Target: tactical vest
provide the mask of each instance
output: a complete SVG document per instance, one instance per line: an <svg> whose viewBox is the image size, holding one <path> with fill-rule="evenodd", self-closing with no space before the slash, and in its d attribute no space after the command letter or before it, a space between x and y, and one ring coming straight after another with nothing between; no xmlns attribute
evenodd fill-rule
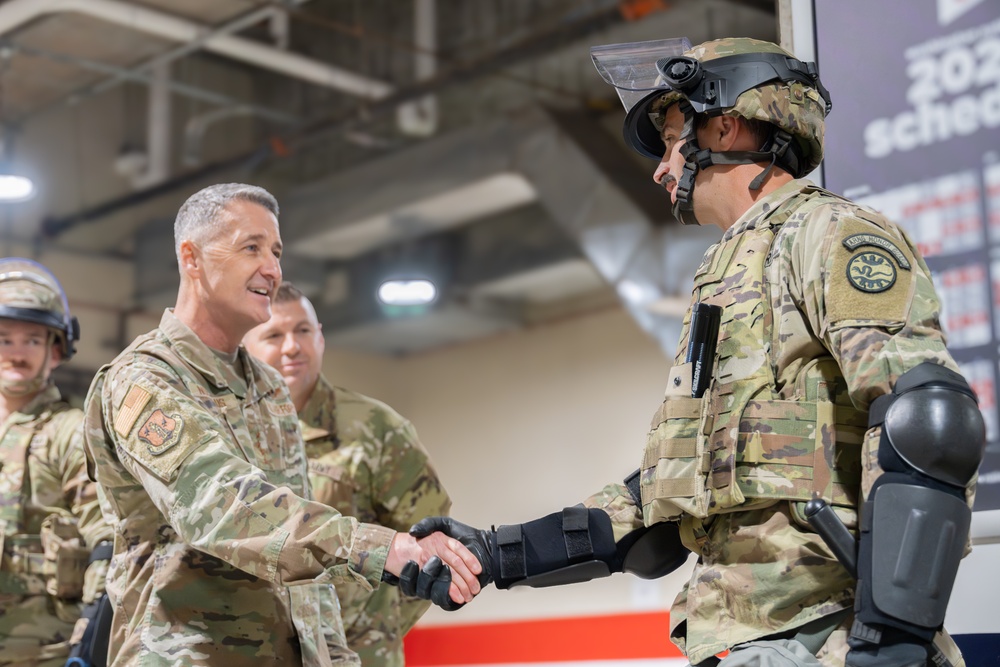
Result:
<svg viewBox="0 0 1000 667"><path fill-rule="evenodd" d="M48 446L47 430L57 438L69 437L65 426L75 423L62 420L60 415L71 408L67 403L60 401L47 406L45 412L27 423L11 423L0 439L0 559L0 593L31 595L47 593L71 600L82 593L82 578L89 552L85 549L76 527L76 521L67 510L64 514L54 514L44 520L40 530L27 525L24 505L31 492L31 481L28 467L32 449L39 452Z"/></svg>
<svg viewBox="0 0 1000 667"><path fill-rule="evenodd" d="M684 360L690 326L690 311L683 325L680 348L669 378L665 399L653 418L645 452L640 485L645 525L689 517L688 528L713 515L768 505L778 500L803 501L821 497L836 507L857 508L861 472L860 451L867 425L867 413L853 407L840 368L830 356L814 359L798 372L790 401L779 399L771 353L774 332L772 307L764 274L775 235L792 213L805 213L820 203L821 189L808 192L710 250L694 279L693 300L722 307L713 375L703 397L691 398L691 365Z"/></svg>

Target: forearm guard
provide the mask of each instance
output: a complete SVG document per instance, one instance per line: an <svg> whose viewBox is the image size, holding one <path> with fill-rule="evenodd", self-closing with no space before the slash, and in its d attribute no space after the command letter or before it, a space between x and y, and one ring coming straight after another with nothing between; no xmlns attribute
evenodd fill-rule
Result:
<svg viewBox="0 0 1000 667"><path fill-rule="evenodd" d="M496 587L501 588L520 586L543 587L581 582L608 576L613 573L626 571L644 578L658 578L679 567L686 559L688 552L680 542L677 524L664 523L634 531L616 544L610 518L603 510L587 508L577 505L524 524L501 526L492 532L492 570Z"/></svg>

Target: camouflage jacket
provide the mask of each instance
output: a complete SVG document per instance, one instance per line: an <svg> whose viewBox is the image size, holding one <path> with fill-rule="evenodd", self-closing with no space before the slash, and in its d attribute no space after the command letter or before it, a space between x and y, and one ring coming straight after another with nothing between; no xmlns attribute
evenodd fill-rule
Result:
<svg viewBox="0 0 1000 667"><path fill-rule="evenodd" d="M802 396L805 375L825 358L835 362L845 385L836 391L846 394L856 410L865 411L875 397L890 391L897 377L925 360L957 369L946 348L939 321L939 303L927 268L906 233L877 213L797 180L762 198L727 231L720 243L710 247L696 277L692 304L720 287L704 279L731 241L801 203L804 196L821 198L787 217L764 252L763 283L746 278L746 267L734 263L721 278L722 286L739 291L742 307L736 318L770 318L771 338L764 343L776 398L790 400ZM672 637L694 664L742 642L793 629L852 605L854 584L818 535L811 532L795 502L757 499L701 519L687 514L681 519L682 535L700 557L690 581L671 608ZM614 483L586 501L609 512L618 538L643 525L642 511L622 486ZM873 287L848 270L850 263L871 250L874 242L882 259L893 263L894 280ZM866 432L860 450L860 486L852 495L862 499L880 473L876 458L879 430ZM728 350L721 342L713 382L744 361L740 350ZM685 360L686 332L677 355L678 365ZM819 656L834 664L838 658Z"/></svg>
<svg viewBox="0 0 1000 667"><path fill-rule="evenodd" d="M39 643L48 640L64 642L69 636L59 636L79 613L79 601L89 602L104 589L105 562L98 561L88 567L87 558L90 549L102 541L111 540L111 527L103 520L95 484L88 479L80 426L83 412L68 405L54 386L49 386L18 412L12 413L0 426L0 589L0 606L3 610L4 623L0 623L0 656L10 659L30 659L39 657ZM17 653L29 647L18 646L17 637L4 629L30 623L33 646L29 655ZM46 605L28 604L21 615L18 600L26 601L26 597L48 594L55 598L52 602L58 609L58 618L51 611L39 614ZM49 528L57 523L62 542L56 550ZM66 654L69 648L65 646L52 654ZM47 549L43 549L42 533L46 535Z"/></svg>
<svg viewBox="0 0 1000 667"><path fill-rule="evenodd" d="M314 499L335 508L346 515L404 532L423 517L448 514L451 503L411 423L384 403L352 391L332 386L322 376L299 416L309 461L309 475ZM430 602L401 596L397 588L384 586L373 592L348 583L337 585L348 644L361 658L364 665L391 667L404 665L402 638L428 608Z"/></svg>
<svg viewBox="0 0 1000 667"><path fill-rule="evenodd" d="M356 656L346 649L332 583L345 580L367 589L378 587L393 530L361 523L307 498L309 494L305 454L293 404L281 376L240 349L236 364L226 364L168 309L156 330L140 337L96 376L86 403L85 434L87 453L94 461L97 480L106 493L115 521L115 548L107 587L116 609L112 628L113 665L308 665L359 664Z"/></svg>

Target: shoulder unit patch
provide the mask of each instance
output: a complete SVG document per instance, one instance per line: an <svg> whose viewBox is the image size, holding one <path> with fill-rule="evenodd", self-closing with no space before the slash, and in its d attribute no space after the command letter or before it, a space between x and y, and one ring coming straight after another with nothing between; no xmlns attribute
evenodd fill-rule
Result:
<svg viewBox="0 0 1000 667"><path fill-rule="evenodd" d="M157 408L138 430L138 438L146 443L148 451L155 456L159 456L178 443L184 423L179 414L169 415Z"/></svg>
<svg viewBox="0 0 1000 667"><path fill-rule="evenodd" d="M864 292L874 293L883 292L891 288L896 281L896 269L889 257L877 251L865 251L852 256L847 265L846 271L848 280L852 286Z"/></svg>
<svg viewBox="0 0 1000 667"><path fill-rule="evenodd" d="M851 235L843 240L843 245L848 249L852 251L863 246L870 246L882 249L890 253L896 261L900 268L906 270L910 270L911 266L906 256L895 243L888 239L879 235L867 233L860 233Z"/></svg>
<svg viewBox="0 0 1000 667"><path fill-rule="evenodd" d="M901 232L898 236L890 229L883 229L874 223L858 217L848 216L840 219L834 232L839 240L830 247L824 304L827 325L897 326L905 322L913 297L919 265L912 250Z"/></svg>

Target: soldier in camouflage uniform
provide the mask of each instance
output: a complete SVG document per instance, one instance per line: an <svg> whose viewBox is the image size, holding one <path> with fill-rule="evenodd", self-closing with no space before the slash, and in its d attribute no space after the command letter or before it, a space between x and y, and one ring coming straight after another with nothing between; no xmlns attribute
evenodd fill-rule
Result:
<svg viewBox="0 0 1000 667"><path fill-rule="evenodd" d="M424 596L460 604L478 590L476 559L456 541L439 534L425 541L350 517L309 499L306 458L294 406L279 373L250 356L239 344L248 330L270 318L270 301L281 280L277 203L269 193L254 186L227 184L208 187L189 198L177 214L175 236L181 283L175 308L166 310L158 328L140 337L96 375L85 405L85 445L114 518L115 540L107 591L114 605L110 664L237 667L241 665L358 665L358 657L346 647L333 583L349 582L368 590L403 573L409 560L425 566L414 588ZM453 583L441 571L442 560L457 575Z"/></svg>
<svg viewBox="0 0 1000 667"><path fill-rule="evenodd" d="M685 548L698 556L693 575L672 606L670 635L694 665L919 666L965 663L941 627L959 560L967 543L975 476L986 438L975 398L946 349L930 272L905 232L879 214L802 179L820 163L829 98L812 64L799 61L775 45L750 39L725 39L684 50L668 41L594 48L594 62L626 103L625 139L637 152L660 161L652 178L667 190L682 223L718 225L723 233L695 275L691 309L719 308L719 331L708 388L700 397L692 388L694 367L686 353L692 328L689 310L663 404L653 418L641 468L622 483L610 485L581 505L530 523L480 531L447 519L424 521L412 533L441 528L468 543L484 562L484 582L492 577L499 587L571 583L622 570L657 577L685 562ZM808 518L831 514L843 540L821 538ZM828 544L842 547L845 567Z"/></svg>
<svg viewBox="0 0 1000 667"><path fill-rule="evenodd" d="M325 341L312 303L294 286L286 281L279 287L273 303L271 320L253 329L243 341L249 353L280 371L289 386L305 441L313 498L359 520L405 531L423 517L448 514L451 503L411 423L386 404L353 391L331 385L321 374ZM429 601L403 596L397 588L382 587L373 592L346 582L337 586L348 644L360 657L364 666L391 667L404 665L403 637L429 607Z"/></svg>
<svg viewBox="0 0 1000 667"><path fill-rule="evenodd" d="M52 370L72 356L79 331L75 317L71 317L62 288L48 269L29 259L6 258L0 261L0 553L0 665L17 665L22 667L61 666L67 659L75 625L81 617L82 608L103 593L107 559L88 563L91 549L110 539L111 528L103 521L95 485L88 479L80 427L83 411L71 408L51 381Z"/></svg>

